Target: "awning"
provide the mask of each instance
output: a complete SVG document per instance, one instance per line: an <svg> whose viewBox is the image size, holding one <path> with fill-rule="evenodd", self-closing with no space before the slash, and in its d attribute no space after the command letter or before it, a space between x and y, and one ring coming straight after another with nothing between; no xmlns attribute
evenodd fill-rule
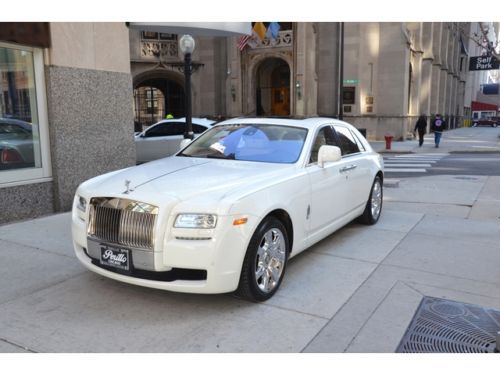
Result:
<svg viewBox="0 0 500 375"><path fill-rule="evenodd" d="M251 22L127 22L127 26L132 29L156 32L160 32L174 34L189 34L195 36L230 36L251 35L252 31Z"/></svg>
<svg viewBox="0 0 500 375"><path fill-rule="evenodd" d="M497 106L493 104L484 103L475 101L472 101L471 104L471 110L474 111L495 111L497 110Z"/></svg>

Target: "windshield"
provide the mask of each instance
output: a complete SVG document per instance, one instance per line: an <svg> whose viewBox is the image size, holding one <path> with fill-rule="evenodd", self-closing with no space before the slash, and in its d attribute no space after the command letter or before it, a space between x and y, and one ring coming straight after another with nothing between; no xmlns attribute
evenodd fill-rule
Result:
<svg viewBox="0 0 500 375"><path fill-rule="evenodd" d="M214 127L196 139L182 152L177 156L184 156L208 158L216 158L249 161L277 163L295 163L298 159L302 150L307 133L307 129L287 126L262 124L233 124Z"/></svg>

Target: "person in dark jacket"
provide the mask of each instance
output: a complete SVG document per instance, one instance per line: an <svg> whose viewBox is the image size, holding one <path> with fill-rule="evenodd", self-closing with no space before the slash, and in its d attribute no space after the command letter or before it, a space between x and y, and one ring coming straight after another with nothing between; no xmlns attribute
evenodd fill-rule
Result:
<svg viewBox="0 0 500 375"><path fill-rule="evenodd" d="M432 123L432 130L434 131L435 141L435 147L438 148L441 140L442 132L446 129L447 125L445 120L442 118L440 114L436 114L434 121Z"/></svg>
<svg viewBox="0 0 500 375"><path fill-rule="evenodd" d="M427 124L427 120L425 115L421 115L418 119L415 126L414 131L415 132L419 131L418 132L419 140L419 147L422 147L424 140L424 135L426 132Z"/></svg>

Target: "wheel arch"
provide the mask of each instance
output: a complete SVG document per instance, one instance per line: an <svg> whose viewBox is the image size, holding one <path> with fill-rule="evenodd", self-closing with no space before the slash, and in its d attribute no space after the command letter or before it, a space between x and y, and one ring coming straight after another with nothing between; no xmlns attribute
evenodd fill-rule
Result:
<svg viewBox="0 0 500 375"><path fill-rule="evenodd" d="M287 233L286 233L289 244L289 249L291 254L293 247L293 239L294 235L293 228L293 223L291 218L287 211L283 209L274 209L274 210L270 212L265 216L261 222L261 223L269 217L273 217L277 219L282 222L286 229Z"/></svg>

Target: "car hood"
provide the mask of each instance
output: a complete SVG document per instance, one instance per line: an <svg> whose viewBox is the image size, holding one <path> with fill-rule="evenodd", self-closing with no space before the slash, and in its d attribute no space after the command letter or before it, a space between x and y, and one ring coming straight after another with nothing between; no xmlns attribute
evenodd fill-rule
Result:
<svg viewBox="0 0 500 375"><path fill-rule="evenodd" d="M177 157L173 156L98 177L85 183L84 187L100 194L113 195L129 194L131 198L139 199L160 195L172 197L182 201L192 198L201 194L208 194L213 198L220 199L231 192L238 191L246 186L254 185L267 179L272 175L273 179L285 174L295 165L210 159L202 158ZM127 193L126 181L130 181L128 185L129 189Z"/></svg>

